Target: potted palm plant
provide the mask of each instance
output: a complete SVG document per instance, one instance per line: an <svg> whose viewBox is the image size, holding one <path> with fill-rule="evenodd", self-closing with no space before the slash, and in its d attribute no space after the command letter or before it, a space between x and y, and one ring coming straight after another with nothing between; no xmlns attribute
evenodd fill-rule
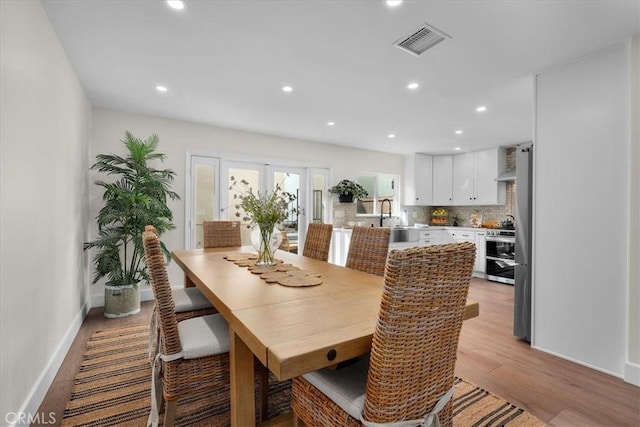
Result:
<svg viewBox="0 0 640 427"><path fill-rule="evenodd" d="M153 225L159 234L174 228L172 211L167 206L168 199L179 200L179 195L170 189L176 173L170 169L156 169L149 163L165 161L165 155L156 151L160 139L155 134L143 141L126 132L123 142L127 150L127 157L111 154L99 154L91 168L116 179L108 182L99 180L95 183L104 189L103 197L104 205L97 215L98 235L96 239L84 244L84 250L95 249L93 260L95 270L93 284L105 276L105 317L121 317L137 313L140 309L139 283L148 280L141 237L141 233L146 225ZM163 250L169 259L170 254L166 247L162 244Z"/></svg>
<svg viewBox="0 0 640 427"><path fill-rule="evenodd" d="M330 193L339 195L339 201L343 203L352 203L354 199L360 199L369 195L363 186L356 182L351 180L343 179L336 185L332 187L328 190Z"/></svg>

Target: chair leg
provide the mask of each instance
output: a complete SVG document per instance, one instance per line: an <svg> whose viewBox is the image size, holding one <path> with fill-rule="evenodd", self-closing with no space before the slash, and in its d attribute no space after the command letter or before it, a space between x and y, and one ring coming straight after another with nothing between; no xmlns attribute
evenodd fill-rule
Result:
<svg viewBox="0 0 640 427"><path fill-rule="evenodd" d="M269 376L268 372L265 368L260 374L260 393L261 411L260 416L261 414L261 421L265 422L268 418L268 405L269 383Z"/></svg>
<svg viewBox="0 0 640 427"><path fill-rule="evenodd" d="M164 422L164 427L173 427L175 419L177 407L177 400L166 401L165 417Z"/></svg>

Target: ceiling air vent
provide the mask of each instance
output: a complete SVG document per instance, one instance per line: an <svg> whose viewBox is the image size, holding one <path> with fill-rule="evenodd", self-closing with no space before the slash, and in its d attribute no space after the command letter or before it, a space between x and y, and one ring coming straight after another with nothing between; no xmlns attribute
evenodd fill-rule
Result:
<svg viewBox="0 0 640 427"><path fill-rule="evenodd" d="M394 43L394 45L416 56L420 55L424 52L447 38L451 38L452 37L438 30L434 27L425 23L425 24L408 36L400 39Z"/></svg>

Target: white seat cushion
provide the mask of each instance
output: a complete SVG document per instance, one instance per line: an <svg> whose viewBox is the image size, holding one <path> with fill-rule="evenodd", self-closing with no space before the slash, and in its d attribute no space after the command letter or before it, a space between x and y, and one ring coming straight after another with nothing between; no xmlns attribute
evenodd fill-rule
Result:
<svg viewBox="0 0 640 427"><path fill-rule="evenodd" d="M172 295L175 306L175 312L180 313L188 311L199 310L213 307L207 299L201 292L200 290L194 287L189 288L172 289Z"/></svg>
<svg viewBox="0 0 640 427"><path fill-rule="evenodd" d="M357 420L361 420L361 413L364 407L364 402L369 364L369 357L368 356L361 356L356 363L335 370L325 369L302 375L305 379L334 402L346 412Z"/></svg>
<svg viewBox="0 0 640 427"><path fill-rule="evenodd" d="M219 314L215 314L188 319L178 323L178 333L182 348L182 354L184 359L191 359L224 353L229 351L229 328L225 319Z"/></svg>

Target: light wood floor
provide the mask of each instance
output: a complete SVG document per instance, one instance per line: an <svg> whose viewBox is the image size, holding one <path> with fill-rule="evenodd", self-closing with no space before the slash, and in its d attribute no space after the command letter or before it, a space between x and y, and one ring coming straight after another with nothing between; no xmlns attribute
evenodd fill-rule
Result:
<svg viewBox="0 0 640 427"><path fill-rule="evenodd" d="M513 298L513 287L482 280L473 279L469 297L480 302L480 316L465 322L462 330L456 371L457 375L527 410L549 424L555 426L640 426L640 388L626 383L619 379L533 349L526 343L512 336ZM59 426L67 402L70 396L74 378L80 364L86 342L94 331L108 328L148 322L152 307L151 302L143 302L141 313L124 319L104 319L101 307L90 311L39 410L45 413L54 412Z"/></svg>

